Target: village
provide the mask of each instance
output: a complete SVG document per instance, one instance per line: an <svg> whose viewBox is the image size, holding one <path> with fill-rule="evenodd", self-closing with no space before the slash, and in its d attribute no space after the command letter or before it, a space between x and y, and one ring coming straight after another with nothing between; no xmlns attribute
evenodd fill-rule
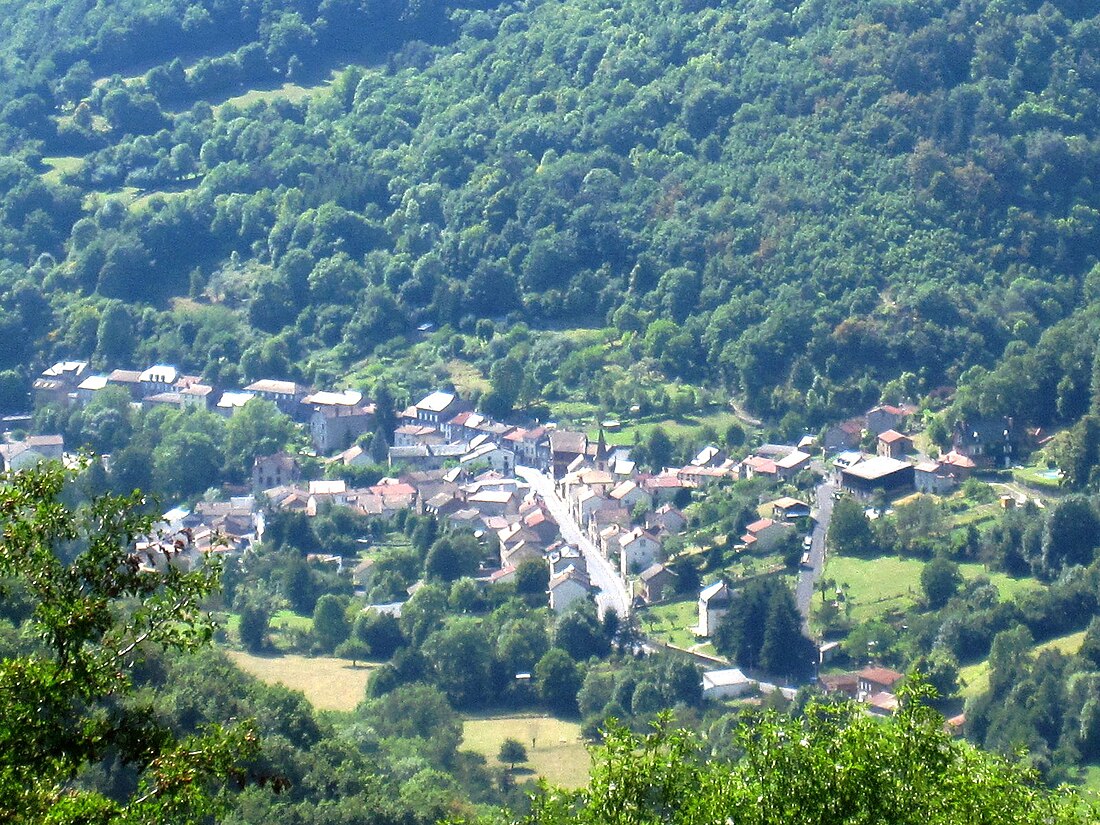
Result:
<svg viewBox="0 0 1100 825"><path fill-rule="evenodd" d="M1021 433L1012 421L960 423L953 433L952 449L934 458L916 449L914 407L883 405L794 444L758 444L740 459L716 444L705 444L685 466L641 470L628 447L609 445L604 433L618 422L599 424L595 434L537 422L503 423L481 413L454 392L440 388L398 413L384 457L390 471L375 483L358 488L339 478L304 478L300 459L283 451L254 457L250 487L219 498L175 506L163 513L160 536L149 536L134 549L146 565L198 565L207 553L245 554L261 543L270 514L292 512L312 518L337 506L371 519L388 520L403 511L434 517L444 530L470 532L486 551L475 581L484 588L515 580L524 564L546 568L548 607L559 615L579 600L595 600L602 612L615 611L622 619L684 593L673 563L677 557L707 549L685 546L690 504L735 481L760 478L765 486L758 515L730 547L735 556L768 556L781 547L797 548L797 585L804 626L809 627L808 598L824 569L830 502L844 495L881 507L892 498L914 492L946 495L980 469L1011 466L1035 434ZM282 380L264 380L220 392L166 364L93 376L84 361L66 361L47 369L35 383L35 404L87 405L104 387L122 387L143 410L161 405L205 409L231 418L255 398L271 402L306 432L314 454L325 467L356 467L378 462L362 444L378 427L375 405L356 390L319 390ZM723 576L697 584L697 621L687 629L698 643L674 648L704 663L703 695L720 700L780 690L789 699L797 687L775 675L749 673L716 655L706 641L736 604L744 582ZM820 688L863 702L871 713L892 714L898 706L894 690L904 675L869 661L862 670L820 675ZM44 434L6 441L0 448L3 470L15 470L45 459L70 460L61 435ZM308 561L350 572L357 593L369 591L376 559L368 545L355 559L317 548ZM820 640L816 664L828 665L838 643ZM373 607L399 615L400 601Z"/></svg>

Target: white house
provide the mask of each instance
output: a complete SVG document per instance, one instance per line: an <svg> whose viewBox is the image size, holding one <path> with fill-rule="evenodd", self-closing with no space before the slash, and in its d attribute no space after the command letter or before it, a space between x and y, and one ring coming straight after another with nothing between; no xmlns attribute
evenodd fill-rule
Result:
<svg viewBox="0 0 1100 825"><path fill-rule="evenodd" d="M552 610L558 613L563 612L574 602L588 597L590 586L588 579L571 565L562 572L552 578L549 583L549 604Z"/></svg>
<svg viewBox="0 0 1100 825"><path fill-rule="evenodd" d="M748 525L745 534L740 538L746 547L754 551L767 552L781 542L791 528L790 524L767 518L762 518Z"/></svg>
<svg viewBox="0 0 1100 825"><path fill-rule="evenodd" d="M614 487L609 493L609 497L627 509L633 511L640 501L648 509L652 504L652 498L649 493L640 487L632 480L626 480Z"/></svg>
<svg viewBox="0 0 1100 825"><path fill-rule="evenodd" d="M702 683L704 699L721 699L741 696L757 685L755 681L749 678L737 667L703 673Z"/></svg>
<svg viewBox="0 0 1100 825"><path fill-rule="evenodd" d="M655 563L661 547L660 541L650 533L639 527L627 533L620 535L619 539L620 549L620 575L625 579L630 575L639 573Z"/></svg>
<svg viewBox="0 0 1100 825"><path fill-rule="evenodd" d="M732 593L728 585L723 581L719 581L701 590L698 602L699 614L698 635L706 637L711 636L721 620L729 611L732 601Z"/></svg>

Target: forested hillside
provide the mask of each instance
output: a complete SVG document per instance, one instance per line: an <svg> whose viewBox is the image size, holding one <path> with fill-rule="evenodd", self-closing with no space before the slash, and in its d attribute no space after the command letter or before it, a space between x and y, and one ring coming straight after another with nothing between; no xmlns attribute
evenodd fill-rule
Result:
<svg viewBox="0 0 1100 825"><path fill-rule="evenodd" d="M477 318L521 319L533 327L608 326L599 347L555 337L517 344L533 399L569 394L534 365L573 362L568 391L584 393L601 364L619 362L622 381L600 392L622 405L674 378L742 394L760 412L796 410L810 425L879 397L883 386L916 395L957 381L970 366L994 367L1009 344L1018 356L1095 294L1097 126L1100 24L1090 3L856 0L730 2L516 3L483 8L341 2L91 4L6 2L2 19L3 307L0 361L6 406L17 407L32 366L66 354L122 365L135 358L171 360L217 381L280 372L317 380L343 374L423 321L471 330ZM1030 396L1040 415L1072 419L1086 407L1096 323L1083 319L1054 357L1053 386ZM330 85L305 96L214 106L253 87L317 82L344 65Z"/></svg>

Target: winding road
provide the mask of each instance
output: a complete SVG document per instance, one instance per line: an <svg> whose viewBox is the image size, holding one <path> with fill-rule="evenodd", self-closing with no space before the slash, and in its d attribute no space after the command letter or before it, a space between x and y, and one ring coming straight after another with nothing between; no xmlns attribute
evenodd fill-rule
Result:
<svg viewBox="0 0 1100 825"><path fill-rule="evenodd" d="M609 609L614 610L622 618L629 616L631 602L625 585L609 561L585 535L557 493L552 479L534 468L516 465L515 473L543 498L550 512L558 524L561 535L568 544L576 546L584 555L587 565L589 578L592 584L600 590L595 599L601 616Z"/></svg>

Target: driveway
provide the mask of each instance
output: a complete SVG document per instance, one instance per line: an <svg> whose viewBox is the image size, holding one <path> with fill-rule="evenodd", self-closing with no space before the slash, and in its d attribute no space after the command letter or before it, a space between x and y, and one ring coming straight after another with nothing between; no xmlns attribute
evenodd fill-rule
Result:
<svg viewBox="0 0 1100 825"><path fill-rule="evenodd" d="M553 481L546 475L533 468L516 465L515 473L532 487L543 499L558 525L563 539L569 544L577 547L583 554L587 563L589 579L593 585L600 590L595 599L601 615L610 608L623 618L630 614L630 599L625 585L610 562L586 536L556 492Z"/></svg>

